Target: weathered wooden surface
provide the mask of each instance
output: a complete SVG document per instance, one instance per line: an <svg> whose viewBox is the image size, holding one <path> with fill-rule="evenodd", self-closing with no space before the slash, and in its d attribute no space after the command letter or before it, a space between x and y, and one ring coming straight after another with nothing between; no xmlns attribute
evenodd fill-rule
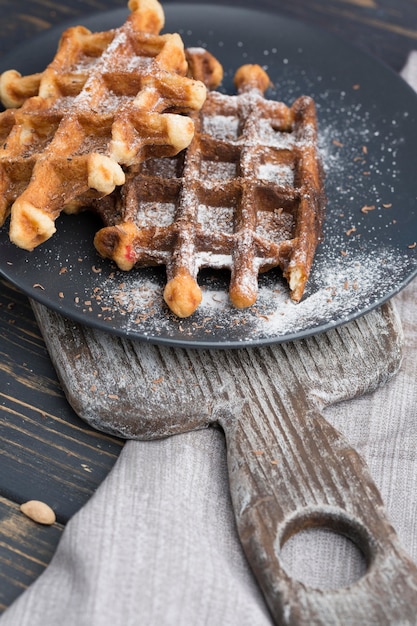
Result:
<svg viewBox="0 0 417 626"><path fill-rule="evenodd" d="M62 524L57 523L51 526L44 526L37 524L21 514L18 505L0 496L0 589L0 610L4 610L13 599L18 597L21 593L36 577L40 575L49 562L61 536L63 528ZM3 592L7 589L7 595Z"/></svg>
<svg viewBox="0 0 417 626"><path fill-rule="evenodd" d="M27 300L15 292L11 301L3 291L0 312L8 312L8 325L0 323L0 334L2 353L0 368L2 379L0 394L2 406L2 418L0 422L1 444L0 452L5 462L0 494L19 503L31 499L46 499L56 512L58 520L63 523L81 507L108 472L120 450L121 442L99 434L88 428L68 406ZM28 357L36 359L36 370L28 361L20 361L17 357L22 346L26 347ZM23 328L22 321L31 315L31 328L28 320Z"/></svg>
<svg viewBox="0 0 417 626"><path fill-rule="evenodd" d="M401 362L402 329L393 308L388 304L356 321L322 335L305 340L263 348L220 351L175 349L131 341L76 324L34 302L33 306L51 357L69 401L79 415L97 429L131 439L154 439L219 423L226 435L231 490L240 538L274 617L279 624L339 624L344 626L360 624L413 624L417 613L417 568L403 551L385 514L382 500L364 463L344 437L328 424L321 415L323 407L371 391L395 374ZM307 527L325 527L349 537L363 552L367 565L367 573L349 589L311 590L287 575L278 552L290 536ZM401 589L401 594L394 598L391 591L395 588Z"/></svg>
<svg viewBox="0 0 417 626"><path fill-rule="evenodd" d="M31 310L26 299L8 284L0 282L0 414L1 434L0 457L0 491L5 508L18 518L16 503L36 495L42 499L53 500L58 506L62 523L85 502L112 466L122 445L121 441L91 430L79 420L64 398ZM339 35L373 54L397 71L401 69L409 51L417 47L417 5L409 0L283 0L257 0L256 6L301 19ZM68 20L82 21L83 15L110 10L126 6L125 0L75 0L71 3L58 1L51 3L40 0L0 0L0 54L4 54L28 39ZM50 557L46 555L37 561L36 545L20 532L0 524L0 612L41 572ZM10 556L11 546L15 546L14 555L18 553L39 566L25 571L14 565L16 556ZM49 555L53 550L57 537L46 531L43 536L49 543ZM241 6L254 6L253 0L240 0ZM212 0L222 6L223 0Z"/></svg>
<svg viewBox="0 0 417 626"><path fill-rule="evenodd" d="M417 47L417 23L415 2L408 0L318 0L314 2L310 0L266 0L240 0L235 4L273 11L322 27L354 43L363 49L370 52L398 71L402 68L408 52ZM75 0L71 3L59 1L48 3L38 0L1 0L2 19L0 25L0 55L8 52L11 46L45 31L49 27L93 13L125 7L127 0ZM224 5L224 0L212 0L212 5ZM195 4L196 0L183 0L184 4ZM176 0L165 0L164 4L169 4Z"/></svg>
<svg viewBox="0 0 417 626"><path fill-rule="evenodd" d="M50 560L62 530L62 525L87 501L113 465L123 444L118 440L94 431L82 422L67 403L59 383L28 300L8 284L0 280L0 525L0 611L4 610L41 572ZM56 511L58 522L52 527L42 529L25 519L18 510L18 505L30 499L38 499L46 502Z"/></svg>

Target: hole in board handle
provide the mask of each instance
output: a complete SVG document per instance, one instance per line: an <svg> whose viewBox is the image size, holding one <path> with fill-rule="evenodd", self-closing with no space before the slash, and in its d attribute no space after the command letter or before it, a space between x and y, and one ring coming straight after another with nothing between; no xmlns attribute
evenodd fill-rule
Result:
<svg viewBox="0 0 417 626"><path fill-rule="evenodd" d="M364 576L368 569L372 560L372 544L370 535L359 521L348 517L340 510L310 509L294 516L286 525L280 539L279 546L279 558L284 569L290 577L312 588L325 589L336 589L345 587L354 583Z"/></svg>

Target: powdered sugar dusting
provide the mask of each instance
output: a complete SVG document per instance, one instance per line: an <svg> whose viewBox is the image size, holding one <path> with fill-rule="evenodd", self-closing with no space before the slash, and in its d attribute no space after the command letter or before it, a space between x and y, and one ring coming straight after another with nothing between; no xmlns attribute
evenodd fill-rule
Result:
<svg viewBox="0 0 417 626"><path fill-rule="evenodd" d="M417 270L417 262L411 231L409 245L398 243L398 211L402 209L398 205L401 177L398 162L404 139L390 119L383 122L357 98L353 100L345 93L325 89L315 96L319 123L319 144L325 171L328 200L323 242L318 248L306 292L301 302L295 305L290 299L288 287L279 270L273 270L260 275L258 301L248 309L238 310L231 305L228 295L230 272L223 270L205 270L199 277L204 299L194 315L182 321L173 315L163 301L163 290L166 279L165 269L134 270L128 273L116 271L101 281L99 290L85 295L90 307L112 328L123 328L124 333L153 341L189 345L235 345L286 340L335 326L369 310L394 292L406 277ZM217 228L230 231L230 208L215 207L211 213L209 206L202 204L197 208L199 222L210 229L215 218ZM207 128L212 134L238 141L239 129L233 116L212 116L206 120ZM267 180L277 176L284 183L293 184L294 171L291 161L270 163L259 163L257 175ZM269 219L290 233L293 224L287 224L288 214L261 211L258 215L257 235L270 235ZM232 176L231 164L206 163L207 171L213 179ZM296 80L289 75L279 88L287 94L289 103L300 95ZM230 267L230 256L206 252L208 266ZM268 143L278 142L284 149L291 133L271 133L271 125L266 123L264 132L269 134ZM399 126L407 113L399 111L396 122ZM87 311L81 298L80 310ZM280 98L281 92L270 96ZM318 87L311 82L312 91Z"/></svg>
<svg viewBox="0 0 417 626"><path fill-rule="evenodd" d="M142 202L138 208L136 216L136 222L138 226L144 228L154 226L156 223L160 226L169 226L174 221L175 209L175 204L166 202L162 203L150 202Z"/></svg>
<svg viewBox="0 0 417 626"><path fill-rule="evenodd" d="M255 305L246 310L237 310L230 303L227 291L228 276L213 272L203 278L203 301L196 313L188 320L177 320L163 303L163 290L164 278L163 274L150 278L139 273L124 275L125 280L116 283L114 278L103 282L103 286L95 295L103 313L110 321L113 316L123 316L126 332L143 334L145 338L169 337L173 333L177 342L181 337L185 342L196 337L209 343L227 331L231 342L269 341L293 336L308 329L314 330L324 324L332 326L349 319L354 311L370 308L375 299L384 293L397 273L401 276L403 262L407 262L407 257L399 259L397 250L387 250L356 254L349 258L333 256L330 263L318 266L313 274L314 287L310 288L310 294L297 305L290 300L287 286L277 273L261 276L258 299Z"/></svg>
<svg viewBox="0 0 417 626"><path fill-rule="evenodd" d="M217 37L215 30L208 33L183 31L185 37L219 55L225 69L224 91L233 93L232 78L239 63L263 63L275 83L268 96L289 104L302 94L312 95L316 103L319 123L319 141L325 171L328 200L323 242L318 248L306 293L299 305L290 301L288 287L278 269L260 275L258 299L255 306L239 311L230 304L228 293L230 273L222 270L204 270L199 278L203 293L203 302L195 314L186 320L176 318L162 300L166 276L164 268L140 269L125 273L95 255L92 245L92 231L85 235L81 225L81 216L64 217L65 228L61 226L52 242L28 254L11 246L3 228L0 268L5 276L13 279L33 297L42 296L44 302L85 323L144 340L190 346L234 346L286 340L327 329L365 312L392 295L417 273L416 219L415 208L417 193L414 174L407 173L411 139L415 146L415 117L410 98L404 98L400 86L395 91L395 106L386 105L386 97L393 84L382 70L377 82L369 75L369 88L354 75L361 70L357 58L340 72L340 64L320 68L309 39L289 45L286 36L265 40L256 48L253 35L256 25L251 23L235 36ZM211 134L238 140L239 127L233 114L208 119ZM291 179L291 163L268 165L260 163L258 175L268 181L272 175ZM289 134L273 132L267 122L261 131L266 143L279 142L278 148L288 148ZM216 164L206 162L208 176L222 178L235 175L225 163L216 171ZM256 231L260 236L269 229L268 219L280 220L280 216L262 212ZM215 218L226 224L227 217L218 206ZM228 265L229 259L217 254L216 266ZM154 219L150 202L143 219ZM210 217L204 212L200 219L209 225ZM26 285L21 277L27 269ZM172 167L172 162L166 159L166 168ZM281 228L292 228L284 223Z"/></svg>
<svg viewBox="0 0 417 626"><path fill-rule="evenodd" d="M217 139L237 140L239 133L238 121L235 116L217 115L206 116L203 122L202 130Z"/></svg>
<svg viewBox="0 0 417 626"><path fill-rule="evenodd" d="M282 164L266 163L268 164L260 164L258 170L257 174L258 178L270 181L276 181L278 185L294 185L294 169L290 165Z"/></svg>
<svg viewBox="0 0 417 626"><path fill-rule="evenodd" d="M228 295L230 273L212 270L202 273L200 282L203 290L203 301L196 313L189 319L181 320L172 315L163 302L164 270L159 270L150 278L146 273L134 272L124 276L123 286L115 287L114 279L103 284L102 299L110 317L123 315L126 332L157 341L201 345L223 343L226 336L228 345L285 340L335 326L369 310L382 301L400 285L404 276L417 271L417 261L410 236L410 247L398 248L395 199L400 175L396 162L404 139L395 132L395 125L386 124L382 134L380 120L376 126L371 113L359 102L352 104L345 101L345 94L329 97L329 92L324 91L316 100L319 122L319 140L329 198L323 243L319 246L305 295L299 305L290 301L288 287L278 269L260 275L257 303L248 309L238 310L231 305ZM293 175L291 164L260 165L258 175L267 179L275 175L290 182ZM213 121L212 116L210 132L235 134L236 128L223 118ZM228 266L230 259L218 257L215 262L208 252L210 265ZM269 231L269 226L260 219L257 228L258 235ZM260 218L280 220L283 216L260 212ZM212 219L203 204L199 221ZM216 208L216 219L222 221L222 211ZM225 208L223 228L229 217ZM336 107L340 115L335 116L333 112ZM291 223L281 227L291 229Z"/></svg>

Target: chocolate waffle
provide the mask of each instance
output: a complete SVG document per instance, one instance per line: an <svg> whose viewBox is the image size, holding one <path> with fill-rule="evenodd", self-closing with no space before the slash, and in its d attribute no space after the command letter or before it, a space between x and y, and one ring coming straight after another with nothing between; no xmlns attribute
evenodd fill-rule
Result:
<svg viewBox="0 0 417 626"><path fill-rule="evenodd" d="M236 95L225 95L218 92L209 93L200 114L194 114L196 133L188 149L171 159L151 159L130 169L123 188L97 205L106 226L96 233L95 245L100 255L114 260L121 269L129 270L136 266L166 265L168 281L164 290L164 299L173 312L180 317L190 316L200 304L202 295L196 279L201 267L228 268L231 272L229 295L232 303L240 309L252 305L257 299L259 273L279 266L288 282L292 301L301 300L321 233L325 199L322 170L317 147L317 125L314 101L306 96L299 97L291 106L266 99L263 94L270 84L267 74L258 65L245 65L235 73Z"/></svg>
<svg viewBox="0 0 417 626"><path fill-rule="evenodd" d="M55 219L63 209L81 196L96 198L110 193L125 180L124 168L150 157L163 157L176 154L189 145L194 133L194 125L187 113L200 109L206 97L205 85L187 76L188 68L182 41L178 34L159 35L164 22L164 14L158 0L129 0L130 15L121 27L95 34L80 25L63 33L56 56L46 70L38 76L20 78L15 73L2 75L2 89L7 104L24 102L20 108L9 109L0 115L0 226L11 212L10 239L19 246L29 251L55 233Z"/></svg>

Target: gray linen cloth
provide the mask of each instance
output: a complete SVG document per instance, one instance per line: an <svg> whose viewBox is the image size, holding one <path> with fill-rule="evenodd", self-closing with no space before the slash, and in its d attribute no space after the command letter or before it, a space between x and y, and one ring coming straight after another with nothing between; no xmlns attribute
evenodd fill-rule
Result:
<svg viewBox="0 0 417 626"><path fill-rule="evenodd" d="M220 431L210 429L150 442L127 442L114 468L87 504L68 523L52 561L35 583L19 597L0 619L0 626L201 626L263 626L273 623L239 544L229 495L224 438ZM343 433L366 461L385 502L387 512L404 546L412 558L417 561L417 361L417 281L413 281L394 301L402 321L405 337L404 360L400 371L392 381L372 394L328 409L325 417ZM312 541L307 532L288 544L284 554L288 569L296 577L314 585L340 586L360 575L363 565L360 556L348 541L318 530ZM417 56L411 55L403 74L417 88Z"/></svg>

